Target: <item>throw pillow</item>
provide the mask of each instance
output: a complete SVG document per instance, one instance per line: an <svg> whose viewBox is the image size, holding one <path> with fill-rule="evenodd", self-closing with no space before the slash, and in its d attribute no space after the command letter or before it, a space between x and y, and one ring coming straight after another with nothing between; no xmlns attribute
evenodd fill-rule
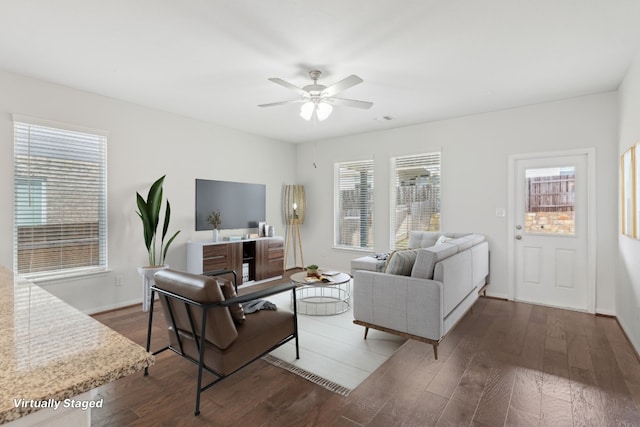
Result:
<svg viewBox="0 0 640 427"><path fill-rule="evenodd" d="M417 250L400 250L393 252L389 259L385 269L385 273L399 275L410 276L414 264L416 259Z"/></svg>
<svg viewBox="0 0 640 427"><path fill-rule="evenodd" d="M434 267L437 260L437 253L429 249L420 249L417 253L416 259L413 267L411 273L411 277L426 279L432 279L433 277Z"/></svg>
<svg viewBox="0 0 640 427"><path fill-rule="evenodd" d="M394 255L397 251L398 250L393 250L395 251L390 252L388 256L385 261L382 271L382 272L386 272L389 265Z"/></svg>
<svg viewBox="0 0 640 427"><path fill-rule="evenodd" d="M449 242L450 241L454 239L443 235L439 237L436 242L435 245L439 245L443 243Z"/></svg>
<svg viewBox="0 0 640 427"><path fill-rule="evenodd" d="M242 324L246 319L244 311L242 306L240 303L229 306L229 310L233 319L236 324ZM233 298L237 296L235 289L231 281L227 280L218 280L218 283L221 287L225 300Z"/></svg>

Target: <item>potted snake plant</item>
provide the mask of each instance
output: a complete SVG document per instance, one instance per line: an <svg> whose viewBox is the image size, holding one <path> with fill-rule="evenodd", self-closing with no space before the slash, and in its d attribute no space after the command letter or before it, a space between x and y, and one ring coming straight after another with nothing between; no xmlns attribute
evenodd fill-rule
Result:
<svg viewBox="0 0 640 427"><path fill-rule="evenodd" d="M166 202L162 232L158 243L158 228L160 221L163 193L163 184L166 174L154 182L149 189L146 201L139 193L136 192L136 200L138 209L137 214L141 219L143 226L144 240L148 255L148 265L143 267L138 267L138 272L143 278L143 311L147 311L150 300L150 288L154 283L153 276L157 271L169 267L165 263L167 252L171 244L180 232L180 230L177 231L165 242L169 227L171 210L169 201Z"/></svg>

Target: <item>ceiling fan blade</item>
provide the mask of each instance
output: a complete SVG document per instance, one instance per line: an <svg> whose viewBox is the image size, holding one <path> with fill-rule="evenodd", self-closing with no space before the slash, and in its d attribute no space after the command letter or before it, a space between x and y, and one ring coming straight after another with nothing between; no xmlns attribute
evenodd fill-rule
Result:
<svg viewBox="0 0 640 427"><path fill-rule="evenodd" d="M263 104L257 105L260 107L269 107L282 105L298 103L304 102L307 100L303 99L298 99L294 100L284 101L279 102Z"/></svg>
<svg viewBox="0 0 640 427"><path fill-rule="evenodd" d="M294 91L295 92L302 96L308 96L308 93L302 89L294 85L279 78L269 78L268 80L284 87Z"/></svg>
<svg viewBox="0 0 640 427"><path fill-rule="evenodd" d="M332 97L334 98L328 98L324 100L334 105L351 107L365 109L372 107L373 103L371 102L347 99Z"/></svg>
<svg viewBox="0 0 640 427"><path fill-rule="evenodd" d="M338 93L356 85L363 82L361 78L355 75L352 75L324 89L321 94L323 96L332 96Z"/></svg>

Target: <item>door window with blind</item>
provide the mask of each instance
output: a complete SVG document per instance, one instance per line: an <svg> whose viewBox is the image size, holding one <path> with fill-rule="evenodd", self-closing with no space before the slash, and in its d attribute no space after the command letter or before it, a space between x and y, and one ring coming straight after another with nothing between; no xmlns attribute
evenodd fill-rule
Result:
<svg viewBox="0 0 640 427"><path fill-rule="evenodd" d="M409 233L413 231L440 231L440 170L441 164L439 152L422 154L391 158L390 219L390 249L402 249L407 248Z"/></svg>
<svg viewBox="0 0 640 427"><path fill-rule="evenodd" d="M373 233L373 160L338 163L334 164L334 180L335 186L334 195L335 231L334 244L338 247L364 249L372 250L374 246Z"/></svg>
<svg viewBox="0 0 640 427"><path fill-rule="evenodd" d="M60 126L44 125L35 120L14 115L14 271L31 278L44 278L69 274L80 274L86 272L101 271L106 268L106 135L99 131L93 133Z"/></svg>

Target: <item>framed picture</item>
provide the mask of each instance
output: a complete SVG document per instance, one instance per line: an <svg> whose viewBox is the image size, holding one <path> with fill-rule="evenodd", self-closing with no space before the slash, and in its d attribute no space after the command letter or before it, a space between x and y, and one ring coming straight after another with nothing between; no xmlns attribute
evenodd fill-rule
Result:
<svg viewBox="0 0 640 427"><path fill-rule="evenodd" d="M637 238L637 216L636 195L637 189L636 176L635 145L623 153L621 157L621 233L631 237Z"/></svg>
<svg viewBox="0 0 640 427"><path fill-rule="evenodd" d="M266 237L266 229L265 231L266 222L259 222L258 229L258 233L259 237Z"/></svg>
<svg viewBox="0 0 640 427"><path fill-rule="evenodd" d="M640 143L638 143L633 147L632 154L632 159L633 169L632 173L633 185L633 192L632 201L633 207L632 211L634 216L633 221L633 238L640 238L640 159L637 158L640 156Z"/></svg>

